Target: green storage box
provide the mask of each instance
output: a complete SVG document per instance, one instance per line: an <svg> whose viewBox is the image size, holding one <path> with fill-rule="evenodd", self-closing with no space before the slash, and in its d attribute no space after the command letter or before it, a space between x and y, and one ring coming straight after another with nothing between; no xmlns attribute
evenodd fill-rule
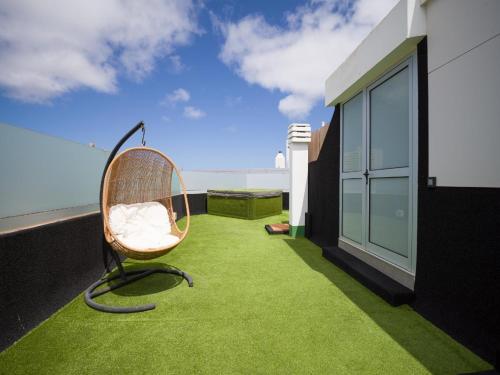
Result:
<svg viewBox="0 0 500 375"><path fill-rule="evenodd" d="M207 210L209 214L246 219L257 219L281 214L282 210L282 190L253 189L238 189L234 190L207 190Z"/></svg>

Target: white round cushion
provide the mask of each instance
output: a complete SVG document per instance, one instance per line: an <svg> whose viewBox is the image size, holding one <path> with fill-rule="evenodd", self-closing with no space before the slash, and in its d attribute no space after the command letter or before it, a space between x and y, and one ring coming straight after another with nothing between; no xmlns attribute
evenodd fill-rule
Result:
<svg viewBox="0 0 500 375"><path fill-rule="evenodd" d="M167 210L163 205L157 202L144 202L146 203L126 204L119 204L111 207L109 211L109 225L111 230L118 240L128 247L144 250L152 248L164 248L169 247L179 241L179 237L171 234L171 228Z"/></svg>

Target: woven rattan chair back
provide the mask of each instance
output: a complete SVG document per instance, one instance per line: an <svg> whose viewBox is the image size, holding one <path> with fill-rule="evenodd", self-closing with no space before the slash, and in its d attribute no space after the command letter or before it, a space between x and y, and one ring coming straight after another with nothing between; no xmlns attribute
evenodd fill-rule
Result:
<svg viewBox="0 0 500 375"><path fill-rule="evenodd" d="M114 158L106 172L103 190L103 218L105 238L114 250L130 258L144 260L156 258L167 253L175 248L186 236L189 228L190 214L186 190L181 175L172 160L161 152L151 148L143 147L129 148ZM170 247L164 248L158 248L140 249L128 247L118 240L114 235L109 226L109 211L112 206L119 204L131 204L149 202L160 202L167 210L169 216L164 219L170 221L172 234L179 237L179 241ZM179 229L176 222L176 214L173 207L172 198L172 183L174 172L177 176L185 207L186 223L184 230Z"/></svg>

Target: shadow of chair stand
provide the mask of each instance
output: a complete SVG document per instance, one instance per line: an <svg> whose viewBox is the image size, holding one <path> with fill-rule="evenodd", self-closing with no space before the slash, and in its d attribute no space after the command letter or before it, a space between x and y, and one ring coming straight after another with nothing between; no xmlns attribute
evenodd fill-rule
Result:
<svg viewBox="0 0 500 375"><path fill-rule="evenodd" d="M160 273L173 274L183 277L188 283L189 287L193 286L192 278L186 273L177 269L153 268L125 271L120 258L119 253L131 258L144 260L158 257L167 253L177 246L184 238L188 232L190 215L186 191L181 177L175 165L169 158L158 151L145 147L145 128L144 123L140 122L125 135L113 149L108 159L102 176L100 190L100 207L104 230L103 247L103 260L105 269L109 275L108 253L111 255L119 271L117 275L105 277L91 285L85 292L84 298L87 305L99 311L114 313L127 313L140 312L154 309L156 304L150 304L127 307L104 305L96 302L94 298L154 274ZM129 249L113 237L108 225L108 207L109 203L108 190L110 183L110 171L120 174L124 168L117 172L113 170L113 165L116 160L121 158L128 152L137 153L134 157L136 163L138 158L149 159L154 158L153 162L147 159L144 163L154 163L158 169L157 165L164 165L167 171L162 170L157 172L161 178L156 178L154 181L171 184L171 178L173 171L177 173L184 198L187 222L184 230L180 230L175 222L172 205L171 192L171 186L159 188L167 196L155 197L149 200L158 200L166 206L172 228L172 232L179 236L180 240L172 246L151 251L140 251L136 249ZM131 136L140 129L142 130L142 148L127 149L115 159L116 155L121 147ZM129 198L138 192L126 190L127 186L121 188L123 193ZM108 286L96 290L104 284L108 284ZM133 202L121 202L124 203L136 203L137 199ZM110 282L119 279L115 284ZM142 187L148 190L148 185ZM144 190L140 192L144 197Z"/></svg>

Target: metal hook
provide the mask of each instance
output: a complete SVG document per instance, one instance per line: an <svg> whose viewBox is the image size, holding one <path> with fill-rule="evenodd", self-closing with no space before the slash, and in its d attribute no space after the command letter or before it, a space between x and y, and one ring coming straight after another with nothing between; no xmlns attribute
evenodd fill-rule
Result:
<svg viewBox="0 0 500 375"><path fill-rule="evenodd" d="M141 141L143 146L146 146L145 135L146 130L144 125L143 124L141 128L142 132L142 139Z"/></svg>

